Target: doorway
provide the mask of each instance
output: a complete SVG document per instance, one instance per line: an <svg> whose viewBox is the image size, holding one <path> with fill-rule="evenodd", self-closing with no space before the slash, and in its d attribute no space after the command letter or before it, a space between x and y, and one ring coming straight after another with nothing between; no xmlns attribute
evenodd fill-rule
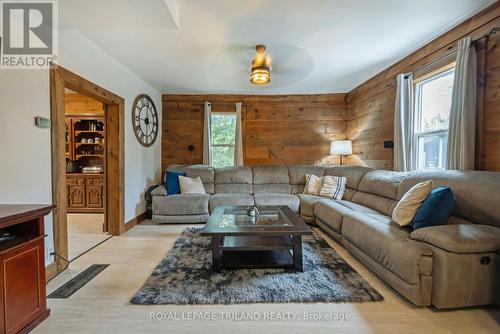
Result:
<svg viewBox="0 0 500 334"><path fill-rule="evenodd" d="M65 138L67 205L68 249L68 261L72 261L111 237L107 232L107 226L104 213L106 201L105 186L105 170L104 166L106 159L104 147L106 143L106 125L104 103L66 88L65 93Z"/></svg>
<svg viewBox="0 0 500 334"><path fill-rule="evenodd" d="M69 261L68 234L68 212L81 215L81 212L74 212L78 201L94 206L93 210L97 210L96 206L102 206L101 211L94 214L102 214L101 229L112 235L120 235L125 231L124 212L124 99L101 87L57 65L52 65L50 71L51 135L52 187L53 203L58 206L53 215L54 236L55 274L65 269ZM68 148L67 141L68 130L66 112L66 95L69 91L91 99L102 106L101 126L97 120L91 117L81 117L77 122L77 127L70 130L71 140L79 141L78 145ZM83 180L71 181L72 176L68 177L67 170L68 151L71 158L83 158L87 167L102 167L102 182L94 180L88 181L91 191L86 193L85 185L75 197L70 198L70 192L78 187L70 188L71 183L81 184ZM96 152L102 153L102 164L88 161L97 157L89 157ZM99 145L88 145L88 139L92 139L91 144L99 137ZM105 138L96 134L96 130L105 133ZM99 146L101 151L93 151L92 146ZM74 137L76 128L79 134ZM73 156L70 150L75 150ZM100 197L99 192L105 196ZM81 139L86 139L84 144Z"/></svg>

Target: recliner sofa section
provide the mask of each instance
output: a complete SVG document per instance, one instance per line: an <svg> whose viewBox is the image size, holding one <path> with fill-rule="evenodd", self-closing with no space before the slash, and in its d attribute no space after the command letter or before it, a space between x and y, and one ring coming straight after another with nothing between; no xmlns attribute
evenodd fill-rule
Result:
<svg viewBox="0 0 500 334"><path fill-rule="evenodd" d="M491 304L500 301L500 207L496 193L500 187L500 173L475 171L446 171L401 173L358 166L267 166L214 168L200 165L190 166L172 165L168 170L183 171L190 177L201 176L207 194L194 194L163 196L153 196L153 220L166 223L205 222L214 208L220 205L286 205L296 212L309 224L314 224L340 243L365 265L411 302L417 305L433 305L438 308L450 308ZM433 179L434 186L450 186L456 195L457 201L455 210L447 225L422 228L414 231L391 222L391 214L401 198L415 183ZM347 178L346 190L342 201L303 193L306 174L343 176Z"/></svg>

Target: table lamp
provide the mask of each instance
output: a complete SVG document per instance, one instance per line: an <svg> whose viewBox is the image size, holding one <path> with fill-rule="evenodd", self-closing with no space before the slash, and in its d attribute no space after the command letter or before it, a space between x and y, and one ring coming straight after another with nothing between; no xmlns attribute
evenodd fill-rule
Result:
<svg viewBox="0 0 500 334"><path fill-rule="evenodd" d="M352 142L349 140L339 140L337 141L332 141L331 143L330 154L333 155L338 155L340 158L340 165L343 165L343 157L347 155L351 155L352 153Z"/></svg>

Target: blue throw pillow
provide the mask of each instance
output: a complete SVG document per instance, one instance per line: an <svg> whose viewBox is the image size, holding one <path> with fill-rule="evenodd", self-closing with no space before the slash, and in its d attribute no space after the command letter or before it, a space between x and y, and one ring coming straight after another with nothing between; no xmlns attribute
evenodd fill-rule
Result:
<svg viewBox="0 0 500 334"><path fill-rule="evenodd" d="M445 225L451 215L455 205L455 196L450 187L438 187L431 192L421 205L416 214L413 220L412 225L413 230L425 227L441 225Z"/></svg>
<svg viewBox="0 0 500 334"><path fill-rule="evenodd" d="M179 176L186 176L186 172L177 172L167 171L166 174L166 182L167 196L170 195L180 194Z"/></svg>

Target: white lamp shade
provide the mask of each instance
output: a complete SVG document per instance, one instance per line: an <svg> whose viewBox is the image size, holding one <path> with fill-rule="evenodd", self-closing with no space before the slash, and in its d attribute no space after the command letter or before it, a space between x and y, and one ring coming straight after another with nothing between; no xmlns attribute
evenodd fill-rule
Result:
<svg viewBox="0 0 500 334"><path fill-rule="evenodd" d="M338 141L332 141L331 143L330 154L333 155L351 155L352 153L352 142L349 140L340 140Z"/></svg>

